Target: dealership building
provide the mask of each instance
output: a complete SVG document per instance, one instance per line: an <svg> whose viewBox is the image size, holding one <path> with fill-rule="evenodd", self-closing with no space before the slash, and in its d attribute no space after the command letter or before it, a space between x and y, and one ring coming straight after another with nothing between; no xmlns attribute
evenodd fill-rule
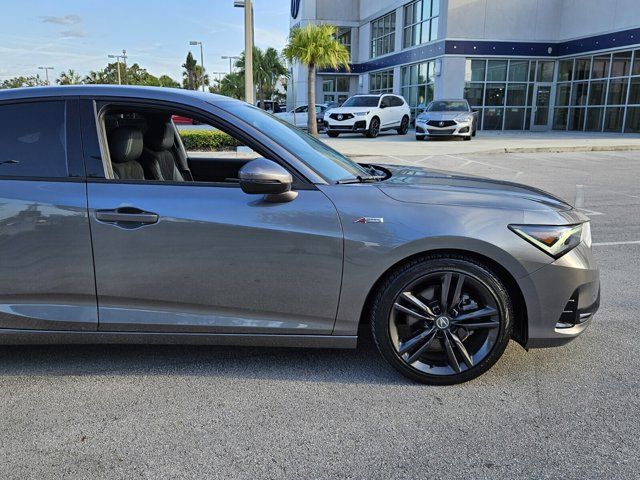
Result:
<svg viewBox="0 0 640 480"><path fill-rule="evenodd" d="M465 97L480 114L480 128L486 130L559 130L640 133L640 0L292 0L290 26L303 26L308 23L331 23L337 27L337 39L351 51L351 72L317 72L316 98L319 103L342 103L348 96L358 93L395 93L404 96L415 114L433 99ZM296 65L288 89L288 106L307 104L307 74L304 66Z"/></svg>

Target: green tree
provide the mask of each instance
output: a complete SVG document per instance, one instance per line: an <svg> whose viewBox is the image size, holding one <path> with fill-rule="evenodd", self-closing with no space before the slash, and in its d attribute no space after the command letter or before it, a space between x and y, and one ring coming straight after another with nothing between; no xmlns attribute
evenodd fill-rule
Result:
<svg viewBox="0 0 640 480"><path fill-rule="evenodd" d="M43 86L47 83L38 75L33 76L20 76L11 78L3 81L0 85L0 89L5 89L25 87Z"/></svg>
<svg viewBox="0 0 640 480"><path fill-rule="evenodd" d="M158 78L159 84L162 87L175 88L180 88L180 84L172 78L169 76L165 74L166 75L162 75Z"/></svg>
<svg viewBox="0 0 640 480"><path fill-rule="evenodd" d="M196 81L197 73L196 69L197 65L197 62L194 58L191 52L189 52L186 58L185 63L181 66L184 68L183 77L183 87L192 90L196 90Z"/></svg>
<svg viewBox="0 0 640 480"><path fill-rule="evenodd" d="M288 43L282 53L290 62L297 61L308 66L308 104L312 109L315 104L315 76L316 68L325 69L330 68L337 70L341 67L350 72L350 56L347 48L335 39L336 29L333 25L322 24L320 25L308 24L304 27L298 27L291 30ZM308 115L308 130L312 135L317 136L317 123L315 115Z"/></svg>
<svg viewBox="0 0 640 480"><path fill-rule="evenodd" d="M74 69L69 69L68 71L62 72L56 80L57 85L76 85L82 83L82 78Z"/></svg>
<svg viewBox="0 0 640 480"><path fill-rule="evenodd" d="M277 87L278 80L282 77L287 75L287 70L278 51L270 46L264 51L257 47L253 48L253 69L254 83L258 90L258 96L261 103L268 99L272 99ZM236 63L236 66L239 70L242 77L244 78L245 70L245 56L243 51L240 58Z"/></svg>
<svg viewBox="0 0 640 480"><path fill-rule="evenodd" d="M210 87L210 93L216 93L233 98L240 99L244 98L244 75L239 72L234 72L224 76L218 84L214 87Z"/></svg>

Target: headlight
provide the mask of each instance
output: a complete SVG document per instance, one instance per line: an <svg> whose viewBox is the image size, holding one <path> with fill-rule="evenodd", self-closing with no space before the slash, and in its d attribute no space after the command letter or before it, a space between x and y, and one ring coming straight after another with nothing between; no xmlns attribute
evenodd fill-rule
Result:
<svg viewBox="0 0 640 480"><path fill-rule="evenodd" d="M590 224L588 222L578 225L508 225L510 229L524 239L549 255L555 259L559 258L577 246L583 241L589 246L591 243Z"/></svg>
<svg viewBox="0 0 640 480"><path fill-rule="evenodd" d="M369 114L369 111L365 111L367 112L356 112L355 111L354 116L365 116Z"/></svg>
<svg viewBox="0 0 640 480"><path fill-rule="evenodd" d="M426 122L428 119L428 115L422 114L421 114L417 116L416 120L422 122Z"/></svg>
<svg viewBox="0 0 640 480"><path fill-rule="evenodd" d="M455 120L458 122L470 122L471 120L471 118L466 112L455 117Z"/></svg>

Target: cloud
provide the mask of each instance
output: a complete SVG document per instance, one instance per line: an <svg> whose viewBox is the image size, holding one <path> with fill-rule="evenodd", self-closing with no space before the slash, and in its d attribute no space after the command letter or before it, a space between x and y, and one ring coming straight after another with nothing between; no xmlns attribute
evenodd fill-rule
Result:
<svg viewBox="0 0 640 480"><path fill-rule="evenodd" d="M49 23L61 25L73 25L78 24L82 22L82 18L80 16L72 14L61 16L42 16L40 17L43 23Z"/></svg>
<svg viewBox="0 0 640 480"><path fill-rule="evenodd" d="M87 36L86 32L81 29L77 28L75 29L66 30L61 32L60 31L60 36L66 38L80 38L85 37Z"/></svg>

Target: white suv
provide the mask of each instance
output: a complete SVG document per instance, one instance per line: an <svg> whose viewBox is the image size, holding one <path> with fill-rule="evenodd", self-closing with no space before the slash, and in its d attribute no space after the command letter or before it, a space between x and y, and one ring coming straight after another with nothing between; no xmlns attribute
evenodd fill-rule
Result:
<svg viewBox="0 0 640 480"><path fill-rule="evenodd" d="M403 97L391 94L375 95L364 94L351 96L341 107L333 108L325 112L324 119L325 131L331 137L337 137L340 133L351 132L362 133L371 138L375 137L382 131L395 129L401 135L405 135L409 129L410 115L410 109Z"/></svg>

